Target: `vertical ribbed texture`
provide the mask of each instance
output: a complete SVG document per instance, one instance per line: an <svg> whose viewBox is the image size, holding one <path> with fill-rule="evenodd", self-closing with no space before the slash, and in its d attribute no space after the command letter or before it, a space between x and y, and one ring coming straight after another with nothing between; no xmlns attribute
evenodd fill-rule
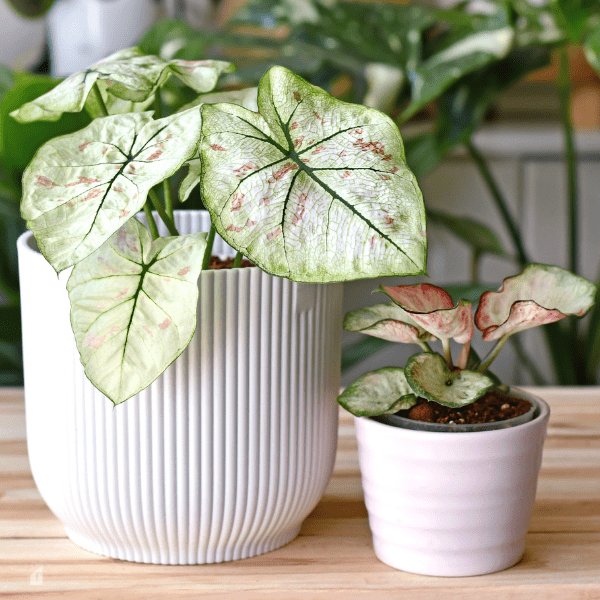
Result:
<svg viewBox="0 0 600 600"><path fill-rule="evenodd" d="M42 496L65 525L68 536L78 544L97 553L128 560L165 564L199 564L246 558L278 548L296 537L302 522L322 496L333 466L336 445L340 350L342 285L299 284L270 276L255 268L202 272L199 280L198 329L189 347L152 386L116 408L86 380L68 325L68 299L64 290L64 276L58 283L49 266L21 239L20 250L24 321L29 323L24 334L28 442L32 470ZM209 230L208 214L183 211L176 215L180 233ZM38 335L51 315L60 322L60 369L52 336ZM45 307L37 306L39 270L50 271ZM219 238L213 253L232 255L232 250ZM59 369L59 376L48 374L46 386L36 384L49 371ZM53 428L37 414L52 414ZM58 429L65 438L57 446L54 432ZM43 355L52 357L43 364L36 364Z"/></svg>
<svg viewBox="0 0 600 600"><path fill-rule="evenodd" d="M541 414L531 422L510 428L480 432L457 433L417 431L386 425L364 417L355 419L363 487L375 552L382 561L398 569L426 575L449 576L473 576L498 571L514 565L522 555L534 501L549 413L548 406L540 400ZM529 398L524 392L513 390L513 394Z"/></svg>

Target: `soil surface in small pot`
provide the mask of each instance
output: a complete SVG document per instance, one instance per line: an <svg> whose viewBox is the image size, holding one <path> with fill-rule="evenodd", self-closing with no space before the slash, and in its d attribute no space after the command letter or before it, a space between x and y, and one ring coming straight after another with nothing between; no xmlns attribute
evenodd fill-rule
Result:
<svg viewBox="0 0 600 600"><path fill-rule="evenodd" d="M507 395L497 390L491 390L473 403L457 409L448 407L419 398L417 404L410 409L399 411L396 415L418 421L447 424L467 424L488 423L506 420L519 416L529 411L532 405L528 400Z"/></svg>
<svg viewBox="0 0 600 600"><path fill-rule="evenodd" d="M219 270L222 269L229 269L233 267L234 258L230 257L224 260L218 257L213 255L210 259L209 269ZM241 268L250 267L256 266L252 262L244 258L242 261Z"/></svg>

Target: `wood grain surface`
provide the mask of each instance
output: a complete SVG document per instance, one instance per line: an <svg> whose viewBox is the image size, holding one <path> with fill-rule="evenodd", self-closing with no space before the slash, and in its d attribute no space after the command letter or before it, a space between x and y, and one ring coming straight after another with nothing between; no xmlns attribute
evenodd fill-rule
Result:
<svg viewBox="0 0 600 600"><path fill-rule="evenodd" d="M143 565L101 557L79 548L66 538L63 528L41 499L31 476L27 455L22 389L0 389L0 597L13 598L61 598L78 600L134 598L155 599L185 598L280 599L406 599L551 600L600 600L600 388L528 388L548 401L552 412L535 507L523 560L513 568L496 574L467 578L439 578L414 575L395 570L378 561L373 553L361 487L352 418L341 412L339 445L335 470L323 499L306 521L298 538L283 548L252 559L215 565L191 566L165 566Z"/></svg>

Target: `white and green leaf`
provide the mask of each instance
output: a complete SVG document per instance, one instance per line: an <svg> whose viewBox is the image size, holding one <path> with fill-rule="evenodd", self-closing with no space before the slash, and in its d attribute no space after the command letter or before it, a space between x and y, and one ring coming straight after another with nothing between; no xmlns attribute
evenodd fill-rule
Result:
<svg viewBox="0 0 600 600"><path fill-rule="evenodd" d="M451 371L442 356L436 353L423 353L412 356L408 361L405 368L406 380L417 395L427 399L452 408L459 408L475 401L495 386L494 381L486 375L469 370Z"/></svg>
<svg viewBox="0 0 600 600"><path fill-rule="evenodd" d="M338 101L283 67L273 67L260 81L258 96L259 114L228 104L202 105L203 124L200 151L202 163L201 189L203 200L221 237L267 272L302 282L342 281L356 278L424 273L426 257L425 216L422 195L414 177L406 165L402 141L396 126L389 118L376 110Z"/></svg>
<svg viewBox="0 0 600 600"><path fill-rule="evenodd" d="M39 120L57 121L64 112L81 112L95 82L100 82L103 91L121 100L139 103L146 101L153 96L155 92L171 75L175 75L185 84L200 93L213 90L220 74L232 70L233 66L229 63L221 61L186 61L176 60L166 61L156 56L144 54L136 47L119 51L83 71L73 74L50 91L33 101L28 103L10 114L20 122L29 122ZM124 108L116 101L116 110L120 111Z"/></svg>
<svg viewBox="0 0 600 600"><path fill-rule="evenodd" d="M554 322L570 315L581 317L587 313L595 302L596 286L586 279L555 266L534 263L527 266L521 274L505 279L500 289L496 292L487 292L482 294L475 316L475 324L483 332L482 339L490 341L534 327Z"/></svg>
<svg viewBox="0 0 600 600"><path fill-rule="evenodd" d="M229 103L238 105L254 112L258 112L257 96L258 92L258 87L252 87L239 90L214 91L201 94L193 101L183 107L179 112L204 104Z"/></svg>
<svg viewBox="0 0 600 600"><path fill-rule="evenodd" d="M417 398L408 383L403 370L399 368L384 368L364 374L355 381L337 398L337 402L344 408L356 416L374 416L384 414L393 414L401 410L409 409L417 403Z"/></svg>
<svg viewBox="0 0 600 600"><path fill-rule="evenodd" d="M74 267L67 286L71 303L71 321L82 363L91 382L115 404L123 402L152 383L187 347L195 331L198 294L197 281L206 244L205 234L194 234L152 241L145 227L132 218L98 250Z"/></svg>
<svg viewBox="0 0 600 600"><path fill-rule="evenodd" d="M197 99L183 107L179 112L206 104L220 103L225 102L238 105L254 112L258 111L257 98L257 87L235 90L211 92L199 95ZM179 189L179 199L182 203L186 201L195 187L200 183L202 168L202 163L198 154L186 164L189 168L186 176L182 182Z"/></svg>
<svg viewBox="0 0 600 600"><path fill-rule="evenodd" d="M80 261L98 248L129 218L144 206L149 189L174 173L195 153L199 136L201 119L199 109L193 109L161 120L153 120L150 113L140 113L112 116L96 120L87 127L75 133L52 139L40 149L24 173L23 186L22 214L37 239L41 252L58 272Z"/></svg>
<svg viewBox="0 0 600 600"><path fill-rule="evenodd" d="M408 313L394 303L387 303L357 309L346 314L343 326L348 331L359 332L390 341L401 343L413 343L417 344L434 339L419 324L414 321Z"/></svg>

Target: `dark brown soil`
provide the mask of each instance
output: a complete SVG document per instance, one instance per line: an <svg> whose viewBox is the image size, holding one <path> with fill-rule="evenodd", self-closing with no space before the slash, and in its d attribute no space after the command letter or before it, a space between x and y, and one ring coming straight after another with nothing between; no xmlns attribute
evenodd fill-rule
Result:
<svg viewBox="0 0 600 600"><path fill-rule="evenodd" d="M531 405L529 401L507 395L497 390L491 390L475 402L458 409L451 408L419 398L418 403L410 409L396 413L400 416L419 421L448 424L465 424L488 423L506 420L523 414L530 410Z"/></svg>
<svg viewBox="0 0 600 600"><path fill-rule="evenodd" d="M209 269L215 269L215 270L232 268L234 260L234 258L228 258L222 261L219 257L212 255L210 261ZM241 268L250 267L255 266L252 262L244 258L242 261Z"/></svg>

